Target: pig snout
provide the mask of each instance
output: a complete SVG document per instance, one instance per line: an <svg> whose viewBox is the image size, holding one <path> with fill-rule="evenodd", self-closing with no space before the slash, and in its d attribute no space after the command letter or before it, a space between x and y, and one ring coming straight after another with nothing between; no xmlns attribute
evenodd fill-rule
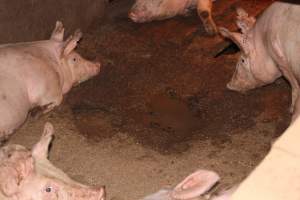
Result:
<svg viewBox="0 0 300 200"><path fill-rule="evenodd" d="M101 65L101 63L100 62L96 62L95 64L94 62L94 65L93 69L96 76L100 71Z"/></svg>
<svg viewBox="0 0 300 200"><path fill-rule="evenodd" d="M147 21L146 18L146 16L145 18L141 12L138 12L140 13L133 11L131 11L128 15L131 20L136 23L142 23Z"/></svg>
<svg viewBox="0 0 300 200"><path fill-rule="evenodd" d="M232 82L228 82L230 83L227 83L226 87L230 90L237 91L239 91L234 85Z"/></svg>
<svg viewBox="0 0 300 200"><path fill-rule="evenodd" d="M76 191L75 190L74 196L75 198L73 199L84 200L105 200L106 195L105 188L103 185L102 187L94 188L83 189Z"/></svg>
<svg viewBox="0 0 300 200"><path fill-rule="evenodd" d="M137 22L138 22L138 17L136 13L132 11L130 12L129 12L128 16L132 21Z"/></svg>

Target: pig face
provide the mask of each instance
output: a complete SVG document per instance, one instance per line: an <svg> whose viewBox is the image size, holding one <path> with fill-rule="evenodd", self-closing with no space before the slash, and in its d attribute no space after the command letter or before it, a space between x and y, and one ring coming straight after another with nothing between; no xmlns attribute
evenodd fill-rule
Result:
<svg viewBox="0 0 300 200"><path fill-rule="evenodd" d="M237 24L243 33L231 32L224 28L219 29L220 33L225 37L231 39L234 43L238 45L241 50L241 54L237 64L236 69L233 76L231 80L227 85L229 89L237 91L242 92L264 85L268 83L273 80L272 75L268 76L264 70L268 67L274 65L274 63L269 61L267 57L261 51L258 55L255 49L254 44L255 42L251 30L255 23L255 18L249 16L243 9L239 8L237 10L238 15ZM263 47L259 50L263 51Z"/></svg>
<svg viewBox="0 0 300 200"><path fill-rule="evenodd" d="M71 52L71 53L64 58L66 63L68 67L71 71L73 79L75 85L87 80L92 77L96 75L100 72L100 63L94 62L89 61L80 56L79 54L74 51Z"/></svg>
<svg viewBox="0 0 300 200"><path fill-rule="evenodd" d="M101 64L97 62L88 61L75 52L75 49L79 40L81 39L82 35L82 33L78 30L64 42L64 48L62 48L61 57L63 68L66 69L66 73L69 78L66 78L66 80L71 79L71 83L75 85L76 85L96 75L100 72L100 68ZM53 34L52 32L52 38L57 40L58 36L60 32L55 32L56 30L55 29ZM68 90L71 85L69 85L68 89L65 90Z"/></svg>
<svg viewBox="0 0 300 200"><path fill-rule="evenodd" d="M136 0L135 4L134 4L129 13L129 18L133 20L134 22L139 23L147 22L159 17L159 11L162 4L164 0Z"/></svg>
<svg viewBox="0 0 300 200"><path fill-rule="evenodd" d="M260 86L260 82L257 80L255 78L251 70L251 63L252 59L248 56L243 53L242 54L240 57L236 66L236 69L232 77L231 81L227 84L227 88L231 90L242 92L244 92L246 91L257 87Z"/></svg>
<svg viewBox="0 0 300 200"><path fill-rule="evenodd" d="M10 145L1 149L0 156L1 160L0 165L0 197L3 196L8 199L25 200L53 200L76 199L104 200L105 196L103 187L94 188L77 183L68 177L64 172L57 168L47 159L48 153L48 147L52 137L53 131L53 126L48 122L45 126L44 133L40 141L36 144L31 152L19 145Z"/></svg>

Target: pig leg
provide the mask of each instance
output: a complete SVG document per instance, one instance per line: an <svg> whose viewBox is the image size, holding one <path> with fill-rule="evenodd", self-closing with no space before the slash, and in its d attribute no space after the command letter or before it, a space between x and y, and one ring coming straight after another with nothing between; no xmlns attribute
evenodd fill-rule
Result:
<svg viewBox="0 0 300 200"><path fill-rule="evenodd" d="M33 147L32 151L32 155L36 158L43 159L47 159L48 155L48 151L49 145L52 139L54 133L54 129L52 124L48 122L47 122L44 127L43 135L42 136L39 142Z"/></svg>
<svg viewBox="0 0 300 200"><path fill-rule="evenodd" d="M273 45L275 51L276 57L277 58L276 61L278 64L278 66L281 71L283 75L289 82L291 86L292 90L292 101L290 109L290 112L293 113L295 108L295 105L298 100L300 92L299 89L299 85L297 80L293 73L292 69L289 68L288 62L287 62L283 53L279 45L281 43L277 42L280 40L275 41Z"/></svg>
<svg viewBox="0 0 300 200"><path fill-rule="evenodd" d="M200 18L201 19L205 29L207 33L211 35L215 35L217 32L217 28L215 22L213 21L211 11L212 13L212 0L198 0L197 7L198 14Z"/></svg>
<svg viewBox="0 0 300 200"><path fill-rule="evenodd" d="M51 35L50 40L54 40L60 42L64 41L63 40L64 34L64 29L63 25L61 21L57 21L56 24L56 25Z"/></svg>
<svg viewBox="0 0 300 200"><path fill-rule="evenodd" d="M62 94L60 95L52 102L46 105L45 104L45 108L42 113L45 114L49 112L55 108L56 106L60 105L63 99L63 95Z"/></svg>

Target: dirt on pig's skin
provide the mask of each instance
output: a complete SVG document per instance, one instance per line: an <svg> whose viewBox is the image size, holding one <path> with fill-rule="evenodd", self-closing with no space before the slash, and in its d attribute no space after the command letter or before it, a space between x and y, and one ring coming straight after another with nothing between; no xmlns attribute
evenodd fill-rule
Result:
<svg viewBox="0 0 300 200"><path fill-rule="evenodd" d="M99 60L102 64L100 75L73 89L66 97L64 104L51 113L37 120L30 119L11 141L30 146L39 135L41 127L46 120L50 120L57 129L57 133L50 159L73 177L88 183L106 184L109 199L138 199L167 185L174 185L185 176L198 168L205 168L218 171L223 180L223 185L227 186L240 181L261 161L270 148L270 143L284 131L289 123L290 88L286 81L281 79L270 85L241 94L227 90L226 85L233 73L238 54L226 54L213 58L225 44L221 37L210 37L206 35L200 21L195 13L188 17L177 17L167 20L142 24L135 24L127 19L126 14L132 0L113 0L108 8L106 21L95 21L80 43L79 51L87 58ZM259 14L271 1L219 0L214 5L214 16L217 24L234 30L234 8L240 5L252 14Z"/></svg>

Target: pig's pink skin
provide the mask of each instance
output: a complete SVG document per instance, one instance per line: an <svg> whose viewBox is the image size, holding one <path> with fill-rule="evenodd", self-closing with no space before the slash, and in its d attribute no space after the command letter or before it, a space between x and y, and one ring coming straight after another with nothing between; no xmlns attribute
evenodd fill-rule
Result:
<svg viewBox="0 0 300 200"><path fill-rule="evenodd" d="M99 73L100 67L100 63L91 62L82 58L79 54L74 51L77 43L81 36L79 31L65 41L63 41L63 35L64 29L61 22L58 21L50 39L42 41L22 43L0 45L0 111L1 115L0 119L0 140L5 138L9 135L24 122L30 109L38 106L45 107L44 113L48 112L61 103L63 98L63 95L69 91L71 87Z"/></svg>
<svg viewBox="0 0 300 200"><path fill-rule="evenodd" d="M300 52L300 39L299 34L300 28L298 25L300 22L298 17L300 14L300 8L298 5L281 2L275 2L269 7L257 21L256 23L251 25L252 20L248 17L238 19L238 26L242 29L242 34L229 32L228 29L220 28L220 32L222 35L231 39L241 48L242 54L236 67L236 70L231 80L227 85L229 89L243 92L251 89L271 83L279 77L283 75L289 82L292 88L292 103L290 108L290 112L294 112L293 121L299 114L299 105L296 106L296 103L300 103L298 99L299 97L299 86L298 82L300 77L300 69L299 65L300 61L300 57L298 52Z"/></svg>
<svg viewBox="0 0 300 200"><path fill-rule="evenodd" d="M217 30L216 26L212 18L211 12L212 8L212 0L150 0L136 0L130 11L128 15L131 20L137 23L141 23L148 22L155 20L160 20L167 19L173 17L177 15L188 15L191 10L197 8L198 14L203 23L206 30L209 34L216 34Z"/></svg>
<svg viewBox="0 0 300 200"><path fill-rule="evenodd" d="M45 126L44 133L41 139L34 147L31 152L24 147L19 145L9 145L0 149L0 200L63 200L67 199L86 200L105 200L105 189L102 187L91 187L78 183L67 176L64 172L57 168L47 159L48 155L48 147L53 134L53 126L49 122Z"/></svg>

